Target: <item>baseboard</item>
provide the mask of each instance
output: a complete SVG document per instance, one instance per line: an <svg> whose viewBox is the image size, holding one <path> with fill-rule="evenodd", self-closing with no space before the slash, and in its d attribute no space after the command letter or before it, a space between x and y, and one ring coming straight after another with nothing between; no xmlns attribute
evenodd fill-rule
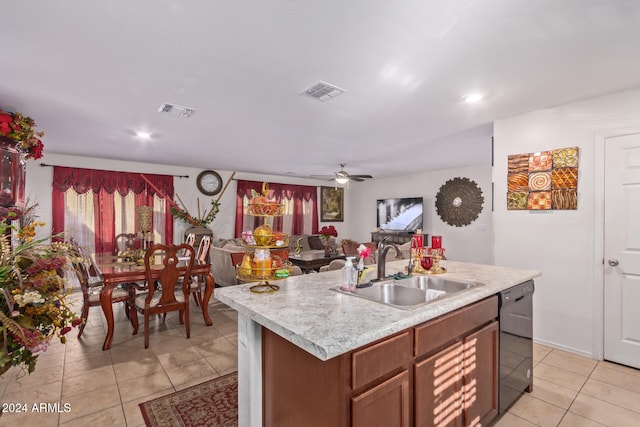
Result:
<svg viewBox="0 0 640 427"><path fill-rule="evenodd" d="M588 352L563 345L557 343L544 340L540 339L535 339L534 337L533 341L538 344L545 345L545 346L564 351L585 357L596 360L592 352Z"/></svg>

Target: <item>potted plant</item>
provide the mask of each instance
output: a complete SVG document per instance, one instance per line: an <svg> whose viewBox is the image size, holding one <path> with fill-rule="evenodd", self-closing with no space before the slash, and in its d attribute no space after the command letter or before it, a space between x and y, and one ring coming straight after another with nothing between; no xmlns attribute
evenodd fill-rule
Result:
<svg viewBox="0 0 640 427"><path fill-rule="evenodd" d="M70 256L79 256L71 245L61 242L48 243L48 239L35 239L35 228L45 224L32 221L20 228L9 225L7 220L16 219L14 212L9 214L0 225L0 376L12 366L19 366L30 374L35 371L38 355L47 349L56 336L62 343L66 343L66 334L83 321L67 306L65 299L68 293L62 273ZM12 245L7 229L16 231L17 243ZM29 213L29 207L24 210Z"/></svg>

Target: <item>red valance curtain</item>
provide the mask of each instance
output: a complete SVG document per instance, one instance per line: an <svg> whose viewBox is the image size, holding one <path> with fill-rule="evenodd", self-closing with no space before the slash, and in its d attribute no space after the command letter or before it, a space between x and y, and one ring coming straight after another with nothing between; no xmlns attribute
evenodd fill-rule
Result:
<svg viewBox="0 0 640 427"><path fill-rule="evenodd" d="M112 194L117 190L122 196L130 192L137 194L145 193L151 196L156 195L156 190L145 181L140 173L134 173L89 169L54 166L53 188L59 191L64 192L72 187L76 193L81 194L91 191L97 194L102 188L107 194ZM165 195L173 199L174 191L172 176L152 174L143 174L147 179Z"/></svg>
<svg viewBox="0 0 640 427"><path fill-rule="evenodd" d="M296 185L276 183L268 183L269 192L268 197L281 203L283 199L293 200L294 204L293 211L293 234L301 234L303 229L302 218L302 201L312 202L313 209L312 224L312 232L316 233L318 229L317 200L317 187L313 186ZM243 230L243 215L244 197L251 198L252 190L262 194L263 182L259 181L237 180L235 236L240 237Z"/></svg>
<svg viewBox="0 0 640 427"><path fill-rule="evenodd" d="M55 235L64 232L65 192L71 188L78 194L83 194L89 191L94 192L95 232L95 244L96 252L114 252L115 232L114 226L115 216L114 200L113 195L116 191L123 196L130 192L134 192L137 206L153 206L153 195L165 196L171 201L174 195L173 176L150 174L143 174L153 185L149 185L142 177L140 173L119 172L113 171L54 166L52 197L52 230ZM173 231L173 219L167 202L167 206L165 212L165 237L168 243L172 243Z"/></svg>

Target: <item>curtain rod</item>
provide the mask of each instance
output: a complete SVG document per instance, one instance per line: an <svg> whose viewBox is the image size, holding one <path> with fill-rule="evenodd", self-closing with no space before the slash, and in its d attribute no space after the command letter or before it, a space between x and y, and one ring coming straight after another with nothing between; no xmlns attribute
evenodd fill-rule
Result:
<svg viewBox="0 0 640 427"><path fill-rule="evenodd" d="M290 185L300 185L304 186L320 188L323 187L327 187L324 185L314 185L296 184L287 184L279 183L277 184ZM237 181L244 180L246 179L237 178L233 178L232 181ZM252 181L259 182L261 181L255 180L248 180L246 181ZM337 187L340 188L344 188L342 187Z"/></svg>
<svg viewBox="0 0 640 427"><path fill-rule="evenodd" d="M55 167L59 165L45 164L47 163L40 163L40 166L43 167ZM181 178L189 178L189 175L169 175L171 176ZM124 171L120 171L118 172L134 173L136 172ZM162 175L168 175L166 174L159 174Z"/></svg>

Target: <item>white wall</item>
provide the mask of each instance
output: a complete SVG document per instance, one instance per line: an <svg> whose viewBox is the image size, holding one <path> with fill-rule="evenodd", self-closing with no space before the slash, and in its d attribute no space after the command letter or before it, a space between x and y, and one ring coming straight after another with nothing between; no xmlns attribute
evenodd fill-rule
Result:
<svg viewBox="0 0 640 427"><path fill-rule="evenodd" d="M424 197L423 232L432 235L442 235L446 258L457 261L493 264L491 205L491 166L480 166L420 173L389 178L375 179L359 183L352 183L345 194L345 218L348 222L350 235L344 236L359 241L370 241L371 233L376 226L376 200L384 198L411 197ZM457 177L466 177L474 181L481 188L484 198L483 208L478 218L468 226L460 227L451 226L442 221L435 211L435 198L440 188L446 181Z"/></svg>
<svg viewBox="0 0 640 427"><path fill-rule="evenodd" d="M602 224L596 224L597 208L603 201L595 199L595 189L604 177L596 175L597 167L603 160L595 155L595 136L611 130L640 125L640 90L632 90L530 113L494 122L494 165L493 177L495 192L494 210L495 262L500 265L540 270L543 274L536 282L536 292L534 296L534 338L541 342L591 356L598 355L601 344L601 300L593 295L602 287L601 267L597 263L595 254L602 250L594 245L603 243L595 230L602 229ZM578 209L574 211L550 211L542 212L506 210L507 176L507 155L561 148L577 145L580 149L579 166Z"/></svg>

